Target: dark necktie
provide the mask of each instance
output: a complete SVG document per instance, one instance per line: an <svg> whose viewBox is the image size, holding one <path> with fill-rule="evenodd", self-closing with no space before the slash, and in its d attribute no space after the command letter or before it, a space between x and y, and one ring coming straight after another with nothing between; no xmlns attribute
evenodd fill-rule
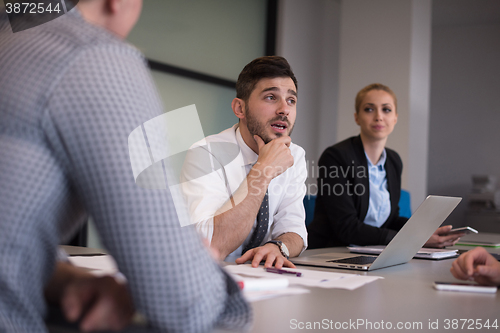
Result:
<svg viewBox="0 0 500 333"><path fill-rule="evenodd" d="M259 246L263 240L267 233L269 220L269 212L268 195L267 190L258 212L257 217L257 225L248 244L244 249L242 253L243 254L249 250Z"/></svg>

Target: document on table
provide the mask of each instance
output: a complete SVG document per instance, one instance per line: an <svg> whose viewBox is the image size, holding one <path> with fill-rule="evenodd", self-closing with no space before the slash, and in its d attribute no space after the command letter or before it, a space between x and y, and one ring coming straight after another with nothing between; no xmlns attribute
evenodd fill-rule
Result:
<svg viewBox="0 0 500 333"><path fill-rule="evenodd" d="M454 245L459 246L478 246L494 248L500 248L500 238L499 234L482 232L478 234L471 234L461 237L459 241Z"/></svg>
<svg viewBox="0 0 500 333"><path fill-rule="evenodd" d="M415 254L414 258L425 259L437 259L435 260L441 259L452 258L457 256L457 251L459 250L453 249L440 249L426 248L422 248ZM386 247L385 245L374 245L370 246L352 246L346 247L353 253L370 254L374 254L379 255Z"/></svg>
<svg viewBox="0 0 500 333"><path fill-rule="evenodd" d="M266 299L282 296L286 296L302 294L309 293L310 291L306 289L302 288L293 287L289 287L284 289L271 290L253 291L247 291L243 290L243 294L245 298L248 302L254 302Z"/></svg>
<svg viewBox="0 0 500 333"><path fill-rule="evenodd" d="M109 255L85 256L72 256L68 257L69 261L75 266L76 266L88 269L93 274L98 276L107 275L113 275L119 272L115 261L112 256Z"/></svg>
<svg viewBox="0 0 500 333"><path fill-rule="evenodd" d="M266 272L262 266L254 268L249 264L243 265L228 265L224 267L230 273L239 275L266 278L287 278L290 285L295 286L317 287L326 288L335 288L353 290L358 288L366 284L382 278L378 276L370 276L345 273L328 272L315 270L285 268L287 271L298 272L302 273L302 276L284 275Z"/></svg>
<svg viewBox="0 0 500 333"><path fill-rule="evenodd" d="M289 287L289 282L287 278L281 277L281 275L274 276L270 278L264 277L250 277L234 274L226 270L233 278L237 283L247 301L252 302L275 297L302 294L311 292L307 289L296 287Z"/></svg>

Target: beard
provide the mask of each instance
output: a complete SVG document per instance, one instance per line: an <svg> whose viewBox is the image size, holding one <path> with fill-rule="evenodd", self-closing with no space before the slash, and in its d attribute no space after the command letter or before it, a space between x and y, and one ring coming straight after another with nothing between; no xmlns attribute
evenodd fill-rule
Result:
<svg viewBox="0 0 500 333"><path fill-rule="evenodd" d="M293 125L289 121L287 116L277 116L265 123L258 120L256 116L255 118L247 105L245 105L245 116L247 124L247 127L251 135L257 135L262 138L265 144L269 143L271 141L276 138L280 137L284 134L280 133L275 133L276 137L273 138L267 134L266 129L270 127L272 123L278 121L282 121L287 123L287 129L289 130L288 135L289 137L291 134L293 129Z"/></svg>

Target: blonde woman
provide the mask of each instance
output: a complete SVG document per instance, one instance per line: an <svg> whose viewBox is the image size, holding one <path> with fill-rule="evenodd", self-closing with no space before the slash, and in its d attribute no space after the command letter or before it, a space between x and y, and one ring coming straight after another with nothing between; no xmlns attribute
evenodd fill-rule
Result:
<svg viewBox="0 0 500 333"><path fill-rule="evenodd" d="M397 152L386 147L387 139L394 129L398 119L396 94L388 87L376 82L361 89L356 96L354 118L356 123L360 128L360 135L349 138L326 149L320 158L318 165L318 192L313 222L308 226L309 248L315 248L350 245L384 245L389 243L406 222L407 218L399 216L399 203L401 188L402 161ZM446 235L452 226L443 226L437 230L426 243L426 247L443 247L453 245L461 235Z"/></svg>

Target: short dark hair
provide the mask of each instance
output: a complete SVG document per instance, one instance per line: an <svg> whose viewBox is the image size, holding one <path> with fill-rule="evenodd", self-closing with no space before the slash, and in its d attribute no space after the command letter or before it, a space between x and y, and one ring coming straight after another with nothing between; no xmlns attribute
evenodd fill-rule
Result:
<svg viewBox="0 0 500 333"><path fill-rule="evenodd" d="M255 59L246 65L241 72L236 83L236 97L241 99L247 101L255 87L258 81L264 78L289 77L291 78L295 85L296 89L298 89L297 80L289 64L286 59L280 56L263 56Z"/></svg>

